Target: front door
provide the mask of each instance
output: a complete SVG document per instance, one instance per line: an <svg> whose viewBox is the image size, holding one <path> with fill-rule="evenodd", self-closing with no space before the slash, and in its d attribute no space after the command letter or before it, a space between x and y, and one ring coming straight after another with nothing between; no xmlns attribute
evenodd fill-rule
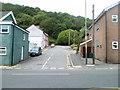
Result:
<svg viewBox="0 0 120 90"><path fill-rule="evenodd" d="M24 47L22 47L21 50L21 60L25 59L24 58Z"/></svg>

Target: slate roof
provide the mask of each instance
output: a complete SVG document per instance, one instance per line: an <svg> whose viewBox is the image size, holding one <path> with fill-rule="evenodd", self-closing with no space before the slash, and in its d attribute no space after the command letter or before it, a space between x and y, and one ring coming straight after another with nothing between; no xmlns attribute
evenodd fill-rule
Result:
<svg viewBox="0 0 120 90"><path fill-rule="evenodd" d="M30 27L25 30L28 30L30 32L29 35L31 37L42 37L43 33L43 31L42 30L37 28L35 25L31 25Z"/></svg>
<svg viewBox="0 0 120 90"><path fill-rule="evenodd" d="M11 11L3 11L1 12L0 10L0 19L10 12Z"/></svg>

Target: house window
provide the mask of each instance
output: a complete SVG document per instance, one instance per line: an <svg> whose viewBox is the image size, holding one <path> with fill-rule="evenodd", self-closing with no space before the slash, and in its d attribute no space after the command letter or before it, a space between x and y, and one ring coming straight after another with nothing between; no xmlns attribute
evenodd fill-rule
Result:
<svg viewBox="0 0 120 90"><path fill-rule="evenodd" d="M112 49L118 49L118 42L117 41L113 41L112 44Z"/></svg>
<svg viewBox="0 0 120 90"><path fill-rule="evenodd" d="M112 15L112 22L118 22L118 15Z"/></svg>
<svg viewBox="0 0 120 90"><path fill-rule="evenodd" d="M1 25L1 33L9 33L9 26L7 25Z"/></svg>
<svg viewBox="0 0 120 90"><path fill-rule="evenodd" d="M0 55L6 55L6 47L0 47Z"/></svg>
<svg viewBox="0 0 120 90"><path fill-rule="evenodd" d="M99 47L100 45L100 41L98 40L96 40L96 46Z"/></svg>
<svg viewBox="0 0 120 90"><path fill-rule="evenodd" d="M23 40L25 40L25 33L23 33Z"/></svg>
<svg viewBox="0 0 120 90"><path fill-rule="evenodd" d="M99 24L96 24L96 30L99 30L100 27Z"/></svg>

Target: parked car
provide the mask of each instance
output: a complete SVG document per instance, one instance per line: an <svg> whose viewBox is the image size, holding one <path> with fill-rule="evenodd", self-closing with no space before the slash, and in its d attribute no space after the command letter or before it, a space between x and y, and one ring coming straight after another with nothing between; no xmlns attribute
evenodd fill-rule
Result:
<svg viewBox="0 0 120 90"><path fill-rule="evenodd" d="M42 55L42 51L41 47L33 47L30 51L30 56L37 56Z"/></svg>
<svg viewBox="0 0 120 90"><path fill-rule="evenodd" d="M51 44L51 48L56 46L55 45L55 44Z"/></svg>

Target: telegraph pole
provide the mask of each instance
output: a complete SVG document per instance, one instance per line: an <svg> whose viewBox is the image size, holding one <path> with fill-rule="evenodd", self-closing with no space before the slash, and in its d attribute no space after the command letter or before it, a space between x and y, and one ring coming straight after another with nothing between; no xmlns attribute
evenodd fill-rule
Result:
<svg viewBox="0 0 120 90"><path fill-rule="evenodd" d="M75 33L74 31L73 43L74 45L75 43Z"/></svg>
<svg viewBox="0 0 120 90"><path fill-rule="evenodd" d="M85 42L86 40L87 41L87 9L86 0L85 1ZM85 46L85 52L86 62L86 66L88 64L87 51L87 42L86 42Z"/></svg>
<svg viewBox="0 0 120 90"><path fill-rule="evenodd" d="M69 30L68 37L68 46L70 46L70 32Z"/></svg>
<svg viewBox="0 0 120 90"><path fill-rule="evenodd" d="M93 12L92 10L93 15L92 26L92 30L93 28L92 33L92 48L93 58L92 58L93 60L93 64L95 64L95 60L94 47L94 3L93 6Z"/></svg>

